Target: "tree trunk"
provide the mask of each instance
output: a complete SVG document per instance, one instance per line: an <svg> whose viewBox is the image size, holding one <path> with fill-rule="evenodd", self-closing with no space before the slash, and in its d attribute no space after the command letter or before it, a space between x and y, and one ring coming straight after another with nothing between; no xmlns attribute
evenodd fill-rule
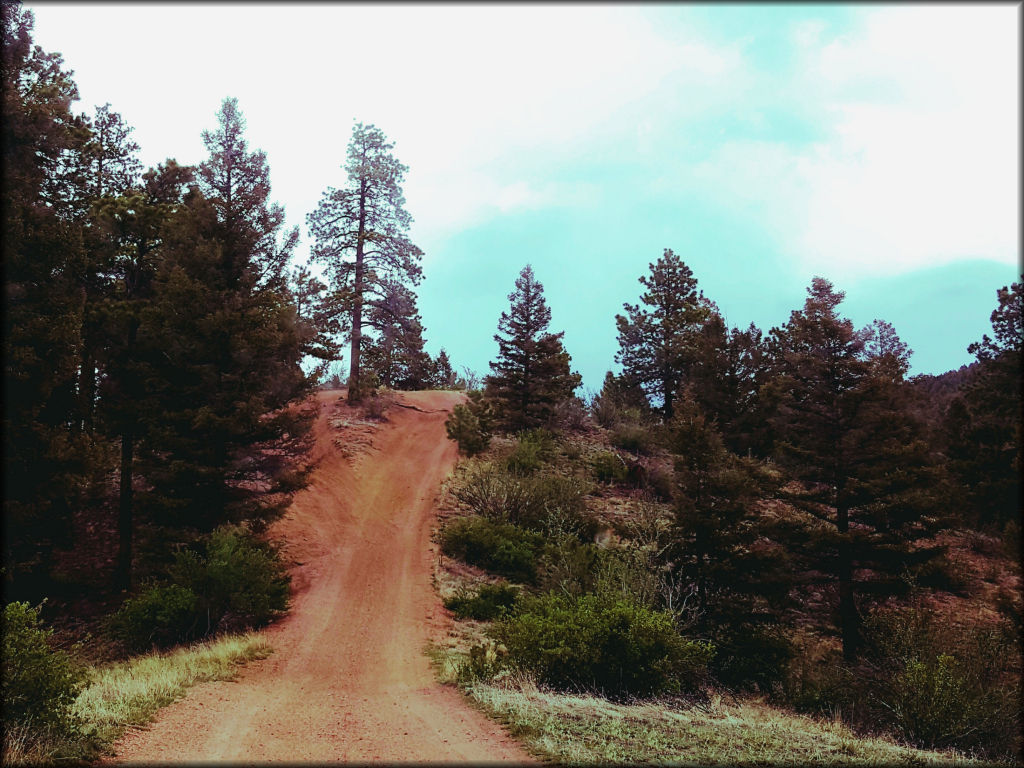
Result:
<svg viewBox="0 0 1024 768"><path fill-rule="evenodd" d="M852 569L852 560L850 548L848 513L846 503L842 498L840 489L840 496L837 500L837 527L840 535L838 547L839 608L844 660L851 661L855 658L860 644L860 623L854 597Z"/></svg>
<svg viewBox="0 0 1024 768"><path fill-rule="evenodd" d="M90 332L85 330L80 362L79 381L79 393L80 429L84 432L92 432L96 382L96 369L90 336Z"/></svg>
<svg viewBox="0 0 1024 768"><path fill-rule="evenodd" d="M132 487L133 471L134 434L132 428L127 428L122 436L121 447L120 482L118 525L118 550L114 583L115 589L128 590L131 584L132 541L133 537L133 492Z"/></svg>
<svg viewBox="0 0 1024 768"><path fill-rule="evenodd" d="M356 246L354 280L353 290L354 298L352 313L351 347L350 352L351 358L347 400L350 405L362 401L360 366L360 354L363 294L364 264L364 247L366 204L365 190L366 184L365 179L362 184L359 207L359 225Z"/></svg>

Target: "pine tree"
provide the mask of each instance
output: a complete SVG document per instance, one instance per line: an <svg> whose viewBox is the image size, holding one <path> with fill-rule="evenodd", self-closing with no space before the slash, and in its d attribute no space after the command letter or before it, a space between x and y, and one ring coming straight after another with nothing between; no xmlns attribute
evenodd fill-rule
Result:
<svg viewBox="0 0 1024 768"><path fill-rule="evenodd" d="M424 350L423 328L416 304L415 294L401 283L387 281L382 286L382 298L371 306L366 318L367 324L375 330L375 336L365 339L363 367L365 371L372 372L380 385L395 389L412 390L421 389L427 386L431 375L431 362L428 355Z"/></svg>
<svg viewBox="0 0 1024 768"><path fill-rule="evenodd" d="M420 279L422 251L410 241L406 233L412 220L407 212L401 186L408 168L391 155L393 146L376 126L359 123L355 127L348 149L346 168L349 184L345 189L327 188L316 210L306 217L314 241L313 258L326 265L335 288L343 298L343 308L348 315L351 340L351 353L348 400L357 403L362 397L361 363L363 331L371 322L370 309L383 306L387 299L386 284L417 285Z"/></svg>
<svg viewBox="0 0 1024 768"><path fill-rule="evenodd" d="M493 401L501 425L512 432L548 424L556 404L572 397L573 390L582 382L579 373L570 372L570 357L561 344L564 331L554 334L547 331L552 316L543 296L543 285L535 278L531 265L526 265L515 282L515 289L508 297L511 303L510 311L502 313L498 325L499 333L494 337L499 347L498 359L490 363L492 374L485 380L486 396Z"/></svg>
<svg viewBox="0 0 1024 768"><path fill-rule="evenodd" d="M339 359L340 347L333 339L345 330L344 317L339 311L340 298L336 291L330 291L325 283L313 274L306 265L300 265L292 270L289 281L297 312L306 342L303 350L304 354L328 363Z"/></svg>
<svg viewBox="0 0 1024 768"><path fill-rule="evenodd" d="M105 307L113 292L119 243L111 239L109 229L96 224L97 208L104 206L104 201L128 196L130 190L138 190L141 169L137 156L140 147L130 137L132 130L118 113L111 111L108 103L97 108L93 119L87 123L91 132L82 156L84 183L82 205L89 207L85 241L86 257L81 265L78 278L84 301L79 379L79 397L80 425L83 430L92 430L96 405L97 367L104 343Z"/></svg>
<svg viewBox="0 0 1024 768"><path fill-rule="evenodd" d="M456 387L457 376L445 348L443 346L433 364L433 373L431 381L432 386L439 389L452 389Z"/></svg>
<svg viewBox="0 0 1024 768"><path fill-rule="evenodd" d="M777 353L775 389L781 393L773 419L780 459L805 483L802 491L785 495L790 502L829 525L817 539L814 557L820 570L832 574L838 584L840 624L845 658L853 658L860 645L861 612L857 604L858 593L884 594L904 568L933 556L935 551L913 548L912 541L928 532L937 479L920 423L915 422L903 394L902 375L909 352L885 323L859 332L836 311L844 296L825 279L813 279L803 310L794 312L784 329L772 329ZM873 576L861 575L854 581L854 569L871 569ZM873 338L871 351L865 345Z"/></svg>
<svg viewBox="0 0 1024 768"><path fill-rule="evenodd" d="M223 99L216 129L203 131L202 138L210 156L198 169L199 188L215 208L222 230L222 267L219 271L231 286L243 286L247 289L282 287L286 265L299 238L298 226L281 234L285 213L280 205L268 202L270 192L269 169L265 154L261 149L249 153L244 134L246 124L235 97Z"/></svg>
<svg viewBox="0 0 1024 768"><path fill-rule="evenodd" d="M671 249L666 249L662 258L650 266L651 274L640 278L641 284L647 289L638 305L623 304L627 315L616 315L619 349L614 360L622 365L624 374L639 384L647 394L659 403L664 419L669 421L673 414L673 401L681 385L687 381L694 360L698 335L712 308L697 289L697 282L691 271Z"/></svg>
<svg viewBox="0 0 1024 768"><path fill-rule="evenodd" d="M1021 375L1024 332L1024 279L1008 287L1004 286L997 293L998 305L990 316L994 338L984 335L982 341L971 344L967 350L977 358L975 369L949 407L945 418L949 445L950 468L957 480L970 513L971 523L982 527L993 526L1000 528L1020 519L1021 423Z"/></svg>
<svg viewBox="0 0 1024 768"><path fill-rule="evenodd" d="M673 419L668 423L668 445L674 457L675 518L667 553L676 582L688 585L682 620L689 633L710 637L717 644L716 663L723 681L738 684L756 682L766 684L779 673L787 651L784 644L770 633L790 604L789 591L792 582L787 555L777 542L778 532L760 513L759 503L776 482L756 461L740 459L727 450L713 422L706 417L688 387L679 392Z"/></svg>
<svg viewBox="0 0 1024 768"><path fill-rule="evenodd" d="M199 168L204 184L187 192L165 235L162 256L153 284L153 295L137 332L140 352L150 369L149 396L152 406L141 425L140 464L153 490L143 496L148 511L160 524L208 529L223 521L261 515L276 501L263 492L273 489L304 429L301 416L286 406L308 395L316 378L304 375L299 364L308 342L281 264L293 235L280 236L279 207L268 203L267 170L263 153L246 153L240 130L242 118L233 99L226 99L218 116L219 129L204 134L213 155ZM215 195L208 200L201 188Z"/></svg>
<svg viewBox="0 0 1024 768"><path fill-rule="evenodd" d="M607 428L612 428L621 423L645 423L651 421L653 414L649 401L638 383L623 375L617 376L608 371L603 382L601 391L594 397L590 407L593 414L598 423Z"/></svg>
<svg viewBox="0 0 1024 768"><path fill-rule="evenodd" d="M752 323L746 330L727 329L723 318L713 308L697 336L689 385L696 400L705 414L713 418L729 450L739 455L756 454L763 457L767 452L760 391L766 379L765 352L761 331Z"/></svg>
<svg viewBox="0 0 1024 768"><path fill-rule="evenodd" d="M193 177L192 170L170 161L144 174L142 185L119 197L106 197L96 210L96 225L117 248L113 267L114 287L105 301L102 316L104 346L99 359L104 373L100 383L100 415L104 430L120 442L118 525L118 551L114 579L115 588L128 589L131 585L134 527L134 486L136 445L146 437L144 426L149 418L159 414L159 407L150 394L159 369L147 363L145 345L139 343L139 330L147 313L152 310L155 276L166 236L173 226Z"/></svg>
<svg viewBox="0 0 1024 768"><path fill-rule="evenodd" d="M68 171L79 162L88 133L69 109L78 92L59 55L47 53L32 43L33 15L12 2L0 5L2 17L2 153L4 177L2 188L2 227L5 293L3 319L4 381L4 552L12 587L34 598L38 595L25 579L48 579L52 549L68 537L71 510L78 506L92 477L105 469L101 446L78 429L77 374L79 368L83 303L77 275L85 256L83 224L79 212L70 202L79 194Z"/></svg>

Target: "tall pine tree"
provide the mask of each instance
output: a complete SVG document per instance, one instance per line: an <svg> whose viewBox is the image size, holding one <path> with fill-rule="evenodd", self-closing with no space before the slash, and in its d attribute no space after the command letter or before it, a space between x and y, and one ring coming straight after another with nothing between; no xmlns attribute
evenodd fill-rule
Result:
<svg viewBox="0 0 1024 768"><path fill-rule="evenodd" d="M268 170L263 152L246 152L241 117L234 99L226 99L218 115L219 128L203 133L212 156L200 167L201 187L189 190L165 234L161 262L153 280L153 297L143 313L136 339L149 369L149 411L142 429L140 464L152 490L144 495L148 512L163 525L209 529L221 521L261 515L278 476L289 464L288 452L304 430L297 413L286 406L308 395L316 380L302 373L300 363L307 340L285 279L284 262L294 233L279 234L284 222L279 207L269 204Z"/></svg>
<svg viewBox="0 0 1024 768"><path fill-rule="evenodd" d="M931 557L935 551L915 548L912 541L929 532L935 500L936 475L920 424L915 421L903 396L902 377L909 351L884 322L859 332L837 310L845 295L823 278L813 279L803 310L793 312L785 328L773 330L776 354L774 386L779 396L773 419L779 457L803 483L803 490L785 495L791 503L830 525L820 530L812 557L816 569L830 575L837 583L839 620L845 658L853 658L861 645L859 595L882 594L893 587L903 569Z"/></svg>
<svg viewBox="0 0 1024 768"><path fill-rule="evenodd" d="M405 209L405 201L401 186L408 168L391 155L393 146L376 126L359 123L355 127L348 149L347 163L348 186L342 189L328 188L315 210L306 217L314 241L313 258L326 265L335 289L339 291L349 322L351 342L348 400L356 403L363 397L361 372L364 330L372 321L371 308L383 309L388 299L388 284L417 285L420 279L422 251L410 241L407 234L412 219Z"/></svg>
<svg viewBox="0 0 1024 768"><path fill-rule="evenodd" d="M4 552L11 589L33 599L50 575L52 550L67 539L72 508L78 505L93 474L104 469L97 442L79 430L78 383L84 306L79 276L86 254L81 206L80 166L89 130L69 110L78 92L59 55L46 53L32 42L33 15L16 3L0 3L2 18L2 151L4 178L2 189L2 227L5 293L3 319L4 389Z"/></svg>

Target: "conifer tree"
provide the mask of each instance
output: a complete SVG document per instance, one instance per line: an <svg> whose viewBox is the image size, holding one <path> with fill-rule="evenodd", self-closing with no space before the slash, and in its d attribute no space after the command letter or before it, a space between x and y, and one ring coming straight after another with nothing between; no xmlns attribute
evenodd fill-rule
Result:
<svg viewBox="0 0 1024 768"><path fill-rule="evenodd" d="M202 139L210 155L198 168L199 188L215 208L222 230L222 267L219 271L231 286L243 286L248 290L265 287L280 288L284 279L286 265L298 240L298 226L282 234L285 213L281 205L269 202L270 186L268 164L263 150L249 151L244 135L246 123L236 98L228 97L223 100L216 129L203 131Z"/></svg>
<svg viewBox="0 0 1024 768"><path fill-rule="evenodd" d="M959 485L973 524L983 527L995 526L1000 529L1015 521L1019 531L1020 511L1021 433L1021 375L1024 340L1024 279L1004 287L997 292L998 305L990 317L994 338L984 335L981 341L971 344L967 350L977 358L975 369L947 410L945 424L948 435L950 468Z"/></svg>
<svg viewBox="0 0 1024 768"><path fill-rule="evenodd" d="M107 104L96 108L95 115L88 123L90 134L82 155L84 166L82 207L89 206L85 240L86 254L78 274L83 300L83 320L81 334L81 357L79 375L79 397L80 425L83 430L91 430L96 406L97 368L104 344L105 309L112 293L117 265L119 243L110 237L110 230L96 222L98 208L102 208L106 200L127 197L130 190L138 190L141 168L137 156L140 147L130 136L133 129Z"/></svg>
<svg viewBox="0 0 1024 768"><path fill-rule="evenodd" d="M338 360L340 349L334 338L345 329L345 316L339 312L340 297L336 291L329 290L327 285L310 271L307 265L300 265L292 270L289 281L297 313L306 343L303 350L304 354L328 363Z"/></svg>
<svg viewBox="0 0 1024 768"><path fill-rule="evenodd" d="M78 92L59 55L47 53L32 43L33 15L16 3L0 4L2 19L2 154L4 178L2 188L2 227L5 293L3 319L4 389L4 556L15 589L21 590L32 574L42 580L49 577L50 552L68 534L71 510L78 505L93 474L104 470L100 445L78 429L77 374L79 363L83 305L77 270L85 258L82 217L70 202L79 194L67 171L82 154L87 132L69 110ZM22 594L36 598L31 585Z"/></svg>
<svg viewBox="0 0 1024 768"><path fill-rule="evenodd" d="M407 232L412 219L405 209L405 201L401 186L408 168L391 155L393 146L376 126L359 123L355 127L348 149L347 163L348 187L340 189L327 188L315 211L306 218L314 241L313 258L326 265L334 287L343 299L343 310L348 315L351 349L348 400L357 403L362 397L361 372L364 328L371 324L370 309L383 307L387 299L387 284L417 285L421 275L421 250L408 239Z"/></svg>
<svg viewBox="0 0 1024 768"><path fill-rule="evenodd" d="M572 397L573 390L582 382L579 373L570 372L570 357L560 342L565 332L551 333L547 331L552 316L543 295L543 285L536 279L531 266L527 264L515 281L515 289L508 297L511 303L510 310L501 314L495 339L499 348L498 359L490 363L492 374L485 379L485 393L492 400L500 423L506 430L517 431L548 424L556 404Z"/></svg>
<svg viewBox="0 0 1024 768"><path fill-rule="evenodd" d="M262 492L275 487L276 477L289 465L288 451L304 432L300 416L286 406L310 393L316 378L304 375L299 365L307 342L282 265L294 233L278 235L283 223L278 206L269 204L268 171L263 153L247 153L241 132L242 118L233 99L225 99L218 117L219 129L204 134L212 156L199 168L203 184L187 193L165 236L162 258L153 283L153 295L137 333L151 369L150 409L140 442L143 473L154 489L145 496L147 508L163 525L208 529L225 520L259 515L268 499Z"/></svg>
<svg viewBox="0 0 1024 768"><path fill-rule="evenodd" d="M435 388L444 389L450 389L455 388L457 377L446 350L443 346L433 364L433 373L431 383Z"/></svg>
<svg viewBox="0 0 1024 768"><path fill-rule="evenodd" d="M134 527L134 487L136 445L146 437L145 425L155 416L159 420L159 406L150 395L160 367L147 363L147 353L157 353L139 342L139 330L152 307L157 266L167 233L171 230L193 176L192 170L170 161L144 173L142 185L119 197L106 197L96 209L96 225L117 248L113 268L114 288L104 302L103 314L104 344L100 359L104 374L100 383L101 421L105 431L120 440L118 524L118 551L114 579L115 588L127 589L131 586Z"/></svg>
<svg viewBox="0 0 1024 768"><path fill-rule="evenodd" d="M766 380L765 353L761 331L752 323L746 330L728 329L721 315L713 308L697 336L689 386L703 412L714 419L718 430L729 449L739 455L755 454L764 456L767 450L759 390Z"/></svg>
<svg viewBox="0 0 1024 768"><path fill-rule="evenodd" d="M373 373L380 385L391 388L407 390L421 389L429 384L431 363L429 356L424 350L423 328L416 304L415 294L401 283L387 281L382 286L382 298L371 306L366 318L367 324L375 330L375 336L365 339L364 358L364 369Z"/></svg>
<svg viewBox="0 0 1024 768"><path fill-rule="evenodd" d="M639 384L647 395L659 403L664 419L669 421L673 414L673 401L681 385L687 381L696 353L697 337L712 308L697 289L697 282L688 266L668 248L657 262L650 265L651 275L640 277L640 282L646 289L638 305L623 304L627 315L616 315L619 349L614 360L622 365L624 374Z"/></svg>
<svg viewBox="0 0 1024 768"><path fill-rule="evenodd" d="M784 644L768 631L779 623L789 603L789 591L792 581L788 558L777 540L780 532L760 512L758 503L777 483L756 461L741 459L727 450L713 422L704 413L688 387L679 392L673 419L668 423L668 445L674 457L675 513L671 544L667 552L676 581L689 586L682 618L689 632L711 637L717 646L716 664L728 683L766 682L779 673L787 651Z"/></svg>
<svg viewBox="0 0 1024 768"><path fill-rule="evenodd" d="M909 352L885 323L859 332L836 311L844 296L822 277L813 279L803 310L794 312L784 329L775 329L777 390L781 393L773 420L779 438L777 449L780 458L805 484L802 492L785 495L790 502L831 525L816 539L815 559L819 570L832 574L838 586L840 618L844 655L852 659L861 644L858 593L884 594L904 568L932 557L936 551L914 548L910 542L928 532L932 519L937 478L920 424L915 421L903 397L902 375ZM871 569L872 578L863 574L854 581L854 569ZM873 355L864 349L871 336L875 338Z"/></svg>

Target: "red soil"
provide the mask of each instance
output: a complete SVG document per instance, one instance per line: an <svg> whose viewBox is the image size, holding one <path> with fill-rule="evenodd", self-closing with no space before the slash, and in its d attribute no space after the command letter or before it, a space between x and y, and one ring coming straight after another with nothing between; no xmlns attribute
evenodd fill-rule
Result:
<svg viewBox="0 0 1024 768"><path fill-rule="evenodd" d="M443 420L462 395L443 392L403 393L397 401L415 409L392 406L380 428L349 428L372 433L372 447L350 459L336 446L338 415L351 412L338 403L338 392L320 393L322 409L316 425L318 467L309 487L297 494L288 513L270 528L270 538L285 541L284 555L293 561L293 608L288 616L264 632L276 653L245 668L235 682L206 683L193 688L186 698L162 710L150 728L130 731L116 746L116 762L301 761L530 762L528 756L501 728L468 706L457 691L437 685L423 651L428 639L441 637L450 621L430 583L434 565L429 534L435 518L434 495L456 458L456 448L444 435Z"/></svg>

